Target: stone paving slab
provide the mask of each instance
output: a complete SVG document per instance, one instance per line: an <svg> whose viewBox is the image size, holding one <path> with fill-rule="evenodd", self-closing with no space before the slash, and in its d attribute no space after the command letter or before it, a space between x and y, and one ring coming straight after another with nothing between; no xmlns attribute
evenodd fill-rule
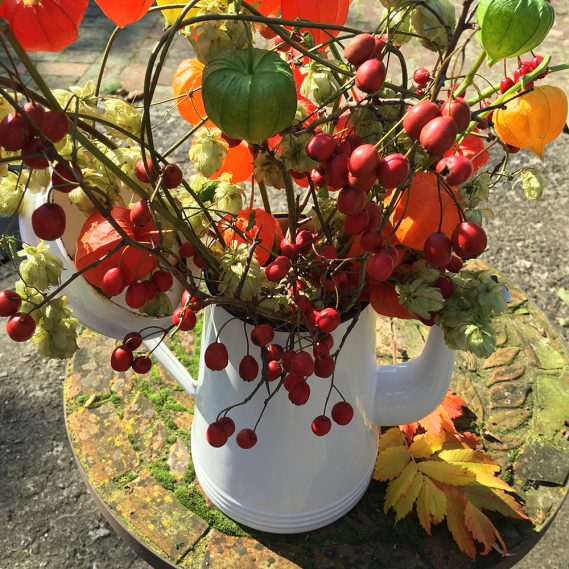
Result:
<svg viewBox="0 0 569 569"><path fill-rule="evenodd" d="M157 367L148 376L108 374L108 360L114 341L90 334L69 369L66 390L67 423L76 457L95 491L120 523L152 550L177 567L218 569L361 568L436 569L453 566L457 569L492 567L501 561L496 552L473 563L458 551L444 524L435 528L432 537L427 537L412 515L396 524L393 517L382 514L385 485L373 482L363 500L345 517L322 530L294 536L279 536L253 531L230 520L209 503L197 483L191 457L190 434L194 401L168 376ZM569 444L563 435L568 407L562 404L569 395L568 352L535 305L512 286L513 298L509 313L500 319L499 352L485 361L460 353L453 377L454 388L470 405L462 428L480 433L483 444L502 467L504 476L526 502L526 510L533 524L498 518L494 521L505 539L513 561L537 536L565 496L569 471ZM404 362L422 351L427 330L418 323L378 319L378 363ZM187 363L194 357L192 335L188 334L170 346Z"/></svg>

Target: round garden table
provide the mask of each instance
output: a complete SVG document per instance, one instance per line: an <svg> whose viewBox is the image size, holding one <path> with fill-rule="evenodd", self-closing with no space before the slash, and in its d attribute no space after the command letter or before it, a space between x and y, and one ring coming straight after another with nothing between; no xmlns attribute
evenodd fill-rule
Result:
<svg viewBox="0 0 569 569"><path fill-rule="evenodd" d="M569 444L566 431L569 406L568 352L547 319L523 293L508 283L512 297L508 313L499 320L498 351L485 361L464 353L458 356L452 387L468 404L472 431L474 424L485 447L502 467L504 474L523 500L531 522L515 521L501 517L491 517L508 546L509 556L503 557L496 551L474 563L457 549L444 522L429 537L419 525L414 514L395 524L393 514L383 515L385 484L374 481L358 506L342 519L321 530L293 536L268 535L236 524L207 502L195 478L190 448L193 399L156 365L150 375L115 374L107 363L115 342L88 332L83 333L79 350L69 368L65 389L66 424L79 469L97 503L112 527L154 568L270 569L387 568L394 569L512 567L535 545L555 515L566 493L569 470ZM391 363L408 359L421 351L426 329L417 323L378 319L378 363ZM195 367L193 335L188 335L171 347L184 363Z"/></svg>

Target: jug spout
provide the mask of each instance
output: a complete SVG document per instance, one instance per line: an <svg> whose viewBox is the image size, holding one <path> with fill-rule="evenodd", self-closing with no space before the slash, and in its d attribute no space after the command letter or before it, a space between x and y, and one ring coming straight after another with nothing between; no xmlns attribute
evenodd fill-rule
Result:
<svg viewBox="0 0 569 569"><path fill-rule="evenodd" d="M448 390L452 376L456 353L445 345L442 329L434 325L430 331L422 354L418 357L402 364L384 366L378 367L373 400L374 404L375 424L385 426L412 423L425 417L437 408L443 400Z"/></svg>

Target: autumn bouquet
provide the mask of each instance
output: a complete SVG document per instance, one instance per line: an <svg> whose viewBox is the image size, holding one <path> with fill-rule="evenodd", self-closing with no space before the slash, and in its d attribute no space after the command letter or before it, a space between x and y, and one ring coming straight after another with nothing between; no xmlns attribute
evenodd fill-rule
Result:
<svg viewBox="0 0 569 569"><path fill-rule="evenodd" d="M22 243L7 234L1 240L20 277L14 290L0 292L0 315L8 317L7 334L17 342L32 340L44 355L68 359L77 349L78 322L64 293L77 279L84 281L110 302L145 316L144 325L130 331L110 355L112 369L147 374L153 364L143 342L158 335L163 338L194 329L203 308L216 304L254 327L243 339L243 357L237 365L241 380L267 386L269 393L286 390L291 404L304 405L310 397L310 377L317 376L334 383L334 369L344 342L335 345L331 334L344 320L355 320L369 303L378 314L440 326L448 347L486 357L496 349L492 318L506 309L504 289L489 273L466 262L482 254L488 243L483 225L492 212L486 203L491 189L508 180L519 179L531 200L541 198L542 177L535 169L508 170L509 155L525 149L543 157L544 147L562 133L568 110L564 92L546 83L548 74L569 68L535 52L554 23L554 10L547 0L420 1L381 0L377 17L366 32L346 25L350 1L274 0L195 0L185 3L96 0L118 27L109 40L98 81L51 91L33 64L30 51L57 51L74 41L88 1L3 0L1 42L8 59L0 78L1 216L24 215L32 202L31 225L37 241ZM100 94L106 62L121 28L141 19L149 11L162 11L166 30L149 56L141 104ZM154 97L168 57L177 58L173 45L181 37L192 45L196 58L181 61L172 79L173 97L167 102ZM311 424L315 435L326 436L334 422L346 426L354 415L351 403L342 399ZM159 108L177 112L183 136L167 149L160 146ZM236 430L233 420L223 410L206 435L211 446L222 447ZM216 341L205 347L204 364L212 370L224 370L229 362L222 329ZM250 449L257 441L256 431L245 428L237 434L237 445ZM73 262L71 273L52 248L62 242ZM502 80L487 80L482 71L500 62ZM425 68L408 68L408 53L420 51ZM274 343L275 331L288 333L287 344ZM249 341L262 349L260 360L249 354ZM190 160L172 160L184 149ZM469 45L480 54L471 62Z"/></svg>

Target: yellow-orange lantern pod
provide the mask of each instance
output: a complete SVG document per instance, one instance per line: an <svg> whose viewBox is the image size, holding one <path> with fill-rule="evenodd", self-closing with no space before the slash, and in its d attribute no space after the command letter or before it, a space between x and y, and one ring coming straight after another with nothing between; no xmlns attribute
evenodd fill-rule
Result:
<svg viewBox="0 0 569 569"><path fill-rule="evenodd" d="M177 97L177 107L180 114L186 121L193 125L199 124L207 115L203 101L202 94L202 78L204 66L201 62L196 59L186 59L180 63L174 75L172 86L174 97ZM213 126L212 122L208 120L204 126Z"/></svg>
<svg viewBox="0 0 569 569"><path fill-rule="evenodd" d="M567 97L561 88L549 85L544 85L508 102L506 108L495 111L493 117L495 132L503 143L531 151L543 158L545 145L556 139L562 132L567 119L568 109Z"/></svg>

